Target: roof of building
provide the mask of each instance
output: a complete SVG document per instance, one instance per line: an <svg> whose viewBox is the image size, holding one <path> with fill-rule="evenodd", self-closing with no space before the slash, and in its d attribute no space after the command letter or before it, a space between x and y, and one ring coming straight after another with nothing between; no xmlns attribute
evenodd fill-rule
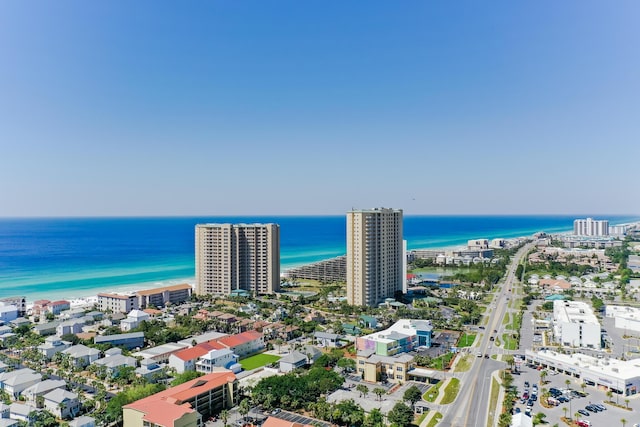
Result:
<svg viewBox="0 0 640 427"><path fill-rule="evenodd" d="M47 379L47 380L40 382L29 387L22 392L24 394L35 394L35 395L44 393L57 388L61 388L66 387L66 382L63 380L57 380Z"/></svg>
<svg viewBox="0 0 640 427"><path fill-rule="evenodd" d="M260 339L264 336L262 334L256 331L247 331L242 333L231 336L220 338L216 341L221 344L228 347L234 347L256 340Z"/></svg>
<svg viewBox="0 0 640 427"><path fill-rule="evenodd" d="M138 320L141 318L145 318L143 319L149 318L149 314L141 310L136 309L132 309L127 315L128 318L133 318Z"/></svg>
<svg viewBox="0 0 640 427"><path fill-rule="evenodd" d="M47 304L49 306L63 306L70 305L70 302L65 300L57 300L59 301L54 301Z"/></svg>
<svg viewBox="0 0 640 427"><path fill-rule="evenodd" d="M314 337L318 338L329 339L337 340L339 337L339 335L337 334L324 332L320 331L316 331L315 333L314 331Z"/></svg>
<svg viewBox="0 0 640 427"><path fill-rule="evenodd" d="M44 399L58 404L63 402L66 400L71 400L79 398L77 394L60 388L59 388L51 391L43 396Z"/></svg>
<svg viewBox="0 0 640 427"><path fill-rule="evenodd" d="M556 300L554 303L554 320L558 322L583 323L594 324L600 325L600 323L594 313L593 313L591 305L580 301L564 301Z"/></svg>
<svg viewBox="0 0 640 427"><path fill-rule="evenodd" d="M123 407L125 409L132 409L144 413L143 420L162 425L167 425L169 421L174 421L180 418L186 414L194 411L189 404L183 404L183 402L228 383L236 380L236 376L229 370L222 371L211 373L136 401Z"/></svg>
<svg viewBox="0 0 640 427"><path fill-rule="evenodd" d="M174 353L175 356L184 361L188 361L196 359L206 354L212 350L217 350L225 348L214 341L204 342L193 347L178 351Z"/></svg>
<svg viewBox="0 0 640 427"><path fill-rule="evenodd" d="M99 359L94 362L95 364L102 365L106 367L111 369L116 368L123 366L130 366L135 367L137 364L137 359L133 357L121 355L120 353L115 355L106 357Z"/></svg>
<svg viewBox="0 0 640 427"><path fill-rule="evenodd" d="M283 357L278 361L281 363L287 363L294 364L298 363L302 361L307 361L307 356L297 351L294 351L289 354Z"/></svg>
<svg viewBox="0 0 640 427"><path fill-rule="evenodd" d="M148 349L142 350L133 354L133 356L139 357L148 358L169 353L176 352L188 346L187 344L182 343L167 343L159 346L153 347Z"/></svg>
<svg viewBox="0 0 640 427"><path fill-rule="evenodd" d="M17 420L6 418L0 418L0 427L13 427L19 425L19 421Z"/></svg>
<svg viewBox="0 0 640 427"><path fill-rule="evenodd" d="M108 342L116 340L135 339L140 338L144 338L144 332L133 332L131 333L121 334L109 335L97 336L93 339L95 343Z"/></svg>
<svg viewBox="0 0 640 427"><path fill-rule="evenodd" d="M24 404L16 402L10 404L10 413L24 417L28 416L28 414L34 411L35 411L39 410L37 408L29 404Z"/></svg>
<svg viewBox="0 0 640 427"><path fill-rule="evenodd" d="M14 386L27 383L33 381L41 380L42 376L40 373L25 373L8 378L2 382L6 386Z"/></svg>
<svg viewBox="0 0 640 427"><path fill-rule="evenodd" d="M405 338L416 335L420 331L430 332L433 329L430 321L426 320L412 319L401 319L385 330L377 332L361 337L361 339L383 342L387 343Z"/></svg>
<svg viewBox="0 0 640 427"><path fill-rule="evenodd" d="M81 344L78 344L63 350L63 353L68 354L72 358L78 358L88 356L95 356L100 354L100 351L94 348L91 348Z"/></svg>
<svg viewBox="0 0 640 427"><path fill-rule="evenodd" d="M111 298L114 299L127 300L136 296L134 295L126 295L110 293L100 293L96 296L101 297Z"/></svg>
<svg viewBox="0 0 640 427"><path fill-rule="evenodd" d="M191 285L187 284L179 284L175 285L157 288L145 290L138 291L137 294L140 295L152 295L160 293L167 291L171 292L172 291L178 291L183 290L192 289Z"/></svg>

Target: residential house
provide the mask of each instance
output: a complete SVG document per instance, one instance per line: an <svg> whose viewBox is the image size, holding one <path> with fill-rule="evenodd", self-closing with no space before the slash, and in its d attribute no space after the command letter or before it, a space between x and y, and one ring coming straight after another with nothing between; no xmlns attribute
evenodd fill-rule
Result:
<svg viewBox="0 0 640 427"><path fill-rule="evenodd" d="M199 344L191 348L184 349L174 353L169 356L169 366L177 371L177 373L183 373L187 371L196 371L196 363L198 362L199 358L214 350L220 350L224 348L221 344L218 344L215 340Z"/></svg>
<svg viewBox="0 0 640 427"><path fill-rule="evenodd" d="M17 399L21 392L29 387L42 381L42 374L38 372L24 372L26 373L11 376L8 378L2 381L2 389L15 399ZM15 372L22 371L22 368L17 371L12 371Z"/></svg>
<svg viewBox="0 0 640 427"><path fill-rule="evenodd" d="M59 300L57 301L51 302L46 305L46 310L50 313L54 315L59 315L62 311L70 309L70 305L69 301L63 300Z"/></svg>
<svg viewBox="0 0 640 427"><path fill-rule="evenodd" d="M61 321L53 321L50 322L34 325L33 332L41 336L46 336L56 334L58 325L62 323Z"/></svg>
<svg viewBox="0 0 640 427"><path fill-rule="evenodd" d="M56 389L42 396L44 397L44 408L61 419L66 419L74 417L80 412L81 404L77 394L63 389Z"/></svg>
<svg viewBox="0 0 640 427"><path fill-rule="evenodd" d="M56 335L60 337L64 335L70 334L74 334L79 333L83 331L82 329L85 324L85 321L81 319L71 319L63 322L58 325L56 329Z"/></svg>
<svg viewBox="0 0 640 427"><path fill-rule="evenodd" d="M0 402L0 419L5 418L9 418L10 412L10 406L1 401Z"/></svg>
<svg viewBox="0 0 640 427"><path fill-rule="evenodd" d="M147 381L153 383L157 382L160 379L164 379L166 376L163 367L158 364L155 360L151 359L144 359L140 361L140 367L136 368L135 371L136 375L143 378Z"/></svg>
<svg viewBox="0 0 640 427"><path fill-rule="evenodd" d="M93 339L95 344L109 344L113 346L121 346L126 348L131 349L144 346L144 332L134 332L133 333L119 334L113 335L97 336Z"/></svg>
<svg viewBox="0 0 640 427"><path fill-rule="evenodd" d="M18 318L18 308L14 305L4 302L0 302L0 321L5 323L13 321Z"/></svg>
<svg viewBox="0 0 640 427"><path fill-rule="evenodd" d="M78 344L80 345L75 345L61 352L68 355L72 365L79 368L83 368L89 365L100 358L100 351L96 349L85 346L86 345Z"/></svg>
<svg viewBox="0 0 640 427"><path fill-rule="evenodd" d="M256 331L247 331L238 334L217 339L216 342L231 350L235 354L242 358L262 351L265 347L264 339L262 334Z"/></svg>
<svg viewBox="0 0 640 427"><path fill-rule="evenodd" d="M37 411L36 407L29 404L24 404L16 402L10 404L10 418L14 420L23 421L31 424L32 419L30 418L30 414L35 411Z"/></svg>
<svg viewBox="0 0 640 427"><path fill-rule="evenodd" d="M37 347L37 348L43 355L46 359L50 360L55 354L64 350L68 348L72 345L71 342L61 340L59 336L50 336L45 339L45 342Z"/></svg>
<svg viewBox="0 0 640 427"><path fill-rule="evenodd" d="M202 425L204 420L224 409L230 408L236 405L238 400L238 381L233 373L229 371L221 371L205 375L177 386L165 390L124 406L123 411L124 427L147 427L152 426L175 427L198 427Z"/></svg>
<svg viewBox="0 0 640 427"><path fill-rule="evenodd" d="M219 368L225 368L230 370L235 373L239 372L243 369L238 362L239 358L231 349L224 348L211 350L198 358L195 367L197 372L205 373L210 373Z"/></svg>
<svg viewBox="0 0 640 427"><path fill-rule="evenodd" d="M0 427L18 427L20 424L21 423L17 420L11 419L7 417L8 418L0 418Z"/></svg>
<svg viewBox="0 0 640 427"><path fill-rule="evenodd" d="M38 401L38 396L43 396L53 390L60 388L66 388L66 382L63 380L56 380L48 379L41 382L35 384L25 389L21 394L28 402L30 402L39 408L43 407Z"/></svg>
<svg viewBox="0 0 640 427"><path fill-rule="evenodd" d="M308 364L308 359L306 355L297 351L294 351L289 354L283 357L279 361L279 370L282 372L287 373L299 368L303 367Z"/></svg>
<svg viewBox="0 0 640 427"><path fill-rule="evenodd" d="M123 332L127 332L138 327L144 321L149 321L151 315L141 310L135 309L128 313L127 318L120 322L120 328Z"/></svg>
<svg viewBox="0 0 640 427"><path fill-rule="evenodd" d="M150 359L158 363L168 363L170 355L184 349L190 345L185 343L179 342L181 343L168 343L148 349L142 350L132 354L135 357L140 357L144 360L145 359Z"/></svg>
<svg viewBox="0 0 640 427"><path fill-rule="evenodd" d="M120 368L128 367L137 368L137 359L133 357L127 356L122 355L118 348L113 348L105 352L105 357L97 360L93 363L96 365L105 367L108 374L114 377L117 377Z"/></svg>
<svg viewBox="0 0 640 427"><path fill-rule="evenodd" d="M316 331L314 334L314 340L316 345L320 347L339 347L339 342L340 336L337 334L329 333L320 331Z"/></svg>

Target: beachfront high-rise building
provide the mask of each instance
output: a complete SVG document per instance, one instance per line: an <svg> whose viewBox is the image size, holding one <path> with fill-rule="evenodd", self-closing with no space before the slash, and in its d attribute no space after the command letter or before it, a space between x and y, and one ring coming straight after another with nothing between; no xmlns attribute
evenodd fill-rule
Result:
<svg viewBox="0 0 640 427"><path fill-rule="evenodd" d="M279 224L200 224L196 226L195 246L196 260L196 293L200 295L206 294L227 295L231 294L235 291L246 291L254 295L261 294L270 294L279 290L280 282L280 243Z"/></svg>
<svg viewBox="0 0 640 427"><path fill-rule="evenodd" d="M578 219L574 220L574 235L581 236L595 236L600 237L609 235L609 220L595 220L591 218L587 218L585 219Z"/></svg>
<svg viewBox="0 0 640 427"><path fill-rule="evenodd" d="M350 305L374 306L388 298L393 298L397 291L403 291L404 279L406 275L404 257L403 232L403 215L402 210L383 208L376 208L368 210L353 210L347 213L347 300Z"/></svg>

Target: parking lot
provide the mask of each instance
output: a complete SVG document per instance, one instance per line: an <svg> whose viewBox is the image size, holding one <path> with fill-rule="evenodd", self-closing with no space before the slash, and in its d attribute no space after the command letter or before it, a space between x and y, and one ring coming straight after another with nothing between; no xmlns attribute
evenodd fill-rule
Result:
<svg viewBox="0 0 640 427"><path fill-rule="evenodd" d="M628 407L632 410L626 410L604 402L609 400L604 390L600 390L595 387L587 386L583 389L581 379L550 371L547 372L544 385L540 385L540 371L523 363L520 368L520 375L514 375L513 385L517 387L520 399L525 391L525 382L529 383L529 396L533 390L533 385L538 384L538 398L532 404L531 413L532 417L539 413L544 413L546 416L544 420L549 425L564 425L560 418L566 415L575 419L588 420L592 426L622 426L622 419L626 420L625 426L631 427L636 423L640 423L640 396L630 397L618 396L614 394L612 398L615 402L617 396L619 404L625 405L625 399L629 399ZM543 390L549 390L555 388L566 392L561 395L569 400L549 408L545 408L539 403ZM533 348L533 335L529 326L531 321L530 309L523 318L523 326L521 336L521 348ZM616 350L622 347L623 333L617 330L606 319L602 327L607 330ZM586 410L585 407L593 403L605 405L606 410L597 412ZM514 409L525 413L527 408L527 403L519 399ZM573 398L567 389L585 393L586 397L580 397L573 393ZM577 414L579 410L585 411L587 415ZM567 386L566 380L570 380Z"/></svg>

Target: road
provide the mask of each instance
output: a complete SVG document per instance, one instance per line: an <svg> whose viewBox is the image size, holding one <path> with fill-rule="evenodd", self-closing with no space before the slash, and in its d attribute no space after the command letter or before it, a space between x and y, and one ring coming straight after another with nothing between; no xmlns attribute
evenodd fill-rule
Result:
<svg viewBox="0 0 640 427"><path fill-rule="evenodd" d="M438 426L447 426L464 427L471 426L484 427L487 422L491 384L491 376L493 372L504 367L504 363L482 357L479 357L468 372L461 379L461 388L456 401L446 413ZM489 316L484 333L479 346L475 347L475 351L479 352L483 355L490 354L494 344L490 339L494 331L499 329L507 309L511 293L510 291L516 279L515 272L520 261L532 247L533 242L524 246L513 256L504 282L501 289L496 294L491 305L493 309Z"/></svg>

